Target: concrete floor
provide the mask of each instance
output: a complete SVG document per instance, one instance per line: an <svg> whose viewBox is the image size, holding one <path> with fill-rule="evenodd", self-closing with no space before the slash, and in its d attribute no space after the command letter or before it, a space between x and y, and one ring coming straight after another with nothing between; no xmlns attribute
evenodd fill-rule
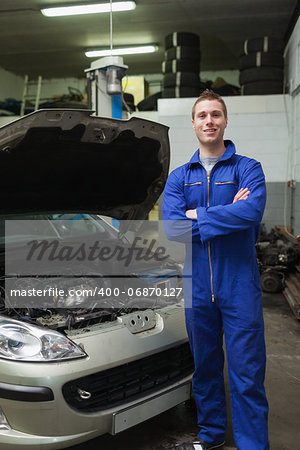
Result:
<svg viewBox="0 0 300 450"><path fill-rule="evenodd" d="M280 294L264 294L263 298L266 336L267 358L266 389L270 407L269 422L270 450L294 450L299 447L300 435L300 322L295 319L284 297ZM150 420L116 436L106 435L79 445L73 446L70 450L165 450L174 444L192 440L198 431L196 424L196 416L193 401L172 409ZM224 450L235 449L230 417ZM228 392L228 381L226 377L226 386Z"/></svg>

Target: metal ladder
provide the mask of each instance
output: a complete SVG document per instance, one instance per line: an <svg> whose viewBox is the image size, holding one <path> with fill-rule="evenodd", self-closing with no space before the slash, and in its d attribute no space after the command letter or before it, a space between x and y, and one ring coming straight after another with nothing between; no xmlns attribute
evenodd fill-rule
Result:
<svg viewBox="0 0 300 450"><path fill-rule="evenodd" d="M29 81L29 79L28 75L25 75L24 82L24 87L23 91L22 100L20 111L20 115L22 116L25 114L25 110L26 100L30 98L35 99L35 103L34 108L36 111L39 107L40 98L42 83L42 76L38 76L38 78L37 83L35 80L31 81ZM28 94L28 89L30 84L37 84L36 95L34 96Z"/></svg>

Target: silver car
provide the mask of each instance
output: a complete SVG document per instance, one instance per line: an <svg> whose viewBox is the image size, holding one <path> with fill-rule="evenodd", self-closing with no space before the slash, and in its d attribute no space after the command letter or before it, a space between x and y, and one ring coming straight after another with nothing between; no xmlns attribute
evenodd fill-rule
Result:
<svg viewBox="0 0 300 450"><path fill-rule="evenodd" d="M61 245L89 242L93 239L128 252L132 245L127 235L139 220L144 220L161 193L168 173L169 151L167 128L159 124L135 118L125 121L93 117L90 111L70 110L40 110L0 128L0 158L1 176L0 203L1 225L0 372L0 449L62 449L106 433L116 434L160 413L190 398L193 363L185 330L180 265L171 258L155 261L150 258L142 258L128 266L126 275L116 277L116 262L113 257L102 265L90 267L82 280L65 261L52 267L52 278L68 287L68 292L77 293L61 300L53 285L44 305L40 298L33 301L28 292L38 283L49 286L49 276L41 273L39 265L27 273L18 263L23 256L22 249L30 242L36 242L40 236L34 225L41 222L48 243L52 240ZM105 293L99 304L80 294L82 287L100 286ZM98 215L110 216L119 221L117 229ZM27 292L22 301L10 295L13 286L15 292ZM154 292L155 296L138 298L143 290ZM162 295L168 288L177 293L175 298ZM147 250L134 247L140 256Z"/></svg>

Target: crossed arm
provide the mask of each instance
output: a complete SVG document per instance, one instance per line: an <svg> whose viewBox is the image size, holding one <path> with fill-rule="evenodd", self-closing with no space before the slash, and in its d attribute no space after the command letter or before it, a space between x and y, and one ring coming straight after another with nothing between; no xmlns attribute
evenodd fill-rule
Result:
<svg viewBox="0 0 300 450"><path fill-rule="evenodd" d="M240 200L244 200L248 199L250 192L248 188L241 188L237 193L234 198L232 203L234 203ZM196 209L186 210L185 214L187 218L197 220L197 211Z"/></svg>
<svg viewBox="0 0 300 450"><path fill-rule="evenodd" d="M260 164L254 160L249 160L242 169L239 182L243 186L248 186L239 190L233 199L232 203L207 207L201 206L191 210L187 210L186 205L186 200L182 186L182 174L176 170L170 175L164 191L163 216L165 223L166 233L169 239L181 242L185 242L191 238L204 242L221 235L226 235L236 231L244 230L258 225L262 219L266 198L266 192L264 175Z"/></svg>

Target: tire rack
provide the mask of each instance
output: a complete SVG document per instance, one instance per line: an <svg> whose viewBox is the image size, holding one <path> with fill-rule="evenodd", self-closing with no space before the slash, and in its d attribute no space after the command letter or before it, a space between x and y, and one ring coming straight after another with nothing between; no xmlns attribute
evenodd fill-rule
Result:
<svg viewBox="0 0 300 450"><path fill-rule="evenodd" d="M257 95L282 94L284 89L284 82L283 84L284 74L283 70L284 64L283 52L284 46L282 41L276 38L265 36L244 41L243 52L239 59L240 76L239 80L241 87L241 95Z"/></svg>
<svg viewBox="0 0 300 450"><path fill-rule="evenodd" d="M201 91L200 72L200 63L201 59L200 44L200 40L198 34L183 32L175 32L165 37L165 59L162 63L163 81L163 85L162 98L198 97Z"/></svg>

